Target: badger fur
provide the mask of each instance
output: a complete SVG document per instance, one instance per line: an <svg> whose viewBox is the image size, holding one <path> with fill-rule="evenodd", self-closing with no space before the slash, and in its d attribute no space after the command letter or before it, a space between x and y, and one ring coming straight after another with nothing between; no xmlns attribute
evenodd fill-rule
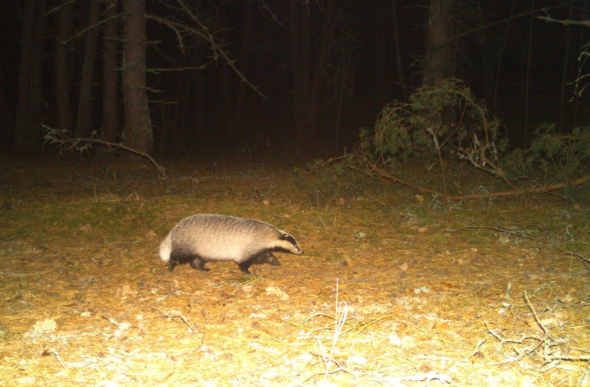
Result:
<svg viewBox="0 0 590 387"><path fill-rule="evenodd" d="M276 266L281 264L271 252L277 251L288 252L298 255L302 254L302 250L292 235L275 227L269 223L247 218L239 218L221 215L201 214L186 218L178 223L161 243L159 255L164 262L168 262L170 271L174 269L176 265L189 262L191 267L203 271L209 271L203 266L209 261L234 261L243 273L250 274L249 267L254 263L269 263Z"/></svg>

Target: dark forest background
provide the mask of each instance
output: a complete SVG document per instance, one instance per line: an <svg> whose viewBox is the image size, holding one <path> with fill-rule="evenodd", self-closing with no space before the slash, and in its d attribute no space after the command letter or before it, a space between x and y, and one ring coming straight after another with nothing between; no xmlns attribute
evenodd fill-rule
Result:
<svg viewBox="0 0 590 387"><path fill-rule="evenodd" d="M407 101L412 92L426 84L451 76L464 81L504 123L512 146L527 146L536 127L543 123L555 123L557 132L568 133L575 127L588 124L588 97L583 92L585 69L585 46L590 42L589 1L523 0L421 0L306 0L170 0L166 1L136 0L25 0L3 2L0 24L2 48L0 74L0 148L38 151L43 143L41 124L66 130L71 138L93 136L111 142L124 142L137 149L162 156L222 146L232 150L245 141L273 147L292 146L317 152L339 152L357 142L360 127L372 127L381 109L395 100ZM141 58L142 31L145 27L145 61ZM142 111L142 92L149 101Z"/></svg>

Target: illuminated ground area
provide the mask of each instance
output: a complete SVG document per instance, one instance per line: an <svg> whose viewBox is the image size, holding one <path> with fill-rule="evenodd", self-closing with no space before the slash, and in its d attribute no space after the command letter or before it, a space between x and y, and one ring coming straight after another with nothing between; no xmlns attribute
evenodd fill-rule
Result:
<svg viewBox="0 0 590 387"><path fill-rule="evenodd" d="M40 385L333 386L506 385L588 385L590 275L580 258L590 256L590 212L587 206L535 197L454 203L441 203L391 185L350 196L311 191L308 183L299 184L289 168L266 162L219 164L169 163L167 181L162 181L153 170L110 164L15 159L2 161L0 204L0 380L2 385ZM252 266L253 276L243 276L234 263L210 263L208 274L183 265L170 274L157 257L157 245L178 220L195 213L218 213L263 219L295 235L304 250L303 256L276 254L283 266ZM313 201L323 195L326 202Z"/></svg>

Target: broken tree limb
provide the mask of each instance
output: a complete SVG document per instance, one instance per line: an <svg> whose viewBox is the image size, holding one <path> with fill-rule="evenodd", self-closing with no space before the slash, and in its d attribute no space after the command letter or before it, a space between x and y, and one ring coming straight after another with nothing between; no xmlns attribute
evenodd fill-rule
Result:
<svg viewBox="0 0 590 387"><path fill-rule="evenodd" d="M464 200L514 196L526 194L530 194L543 193L562 189L567 186L578 186L584 184L589 181L590 177L586 176L572 181L553 184L547 186L533 187L526 189L519 189L489 193L458 195L446 195L442 192L413 184L394 175L368 162L368 169L361 168L356 166L350 167L354 170L367 175L382 177L383 178L408 187L420 192L427 193L437 196L445 200Z"/></svg>
<svg viewBox="0 0 590 387"><path fill-rule="evenodd" d="M81 152L88 150L92 145L97 144L106 146L109 152L118 149L140 156L146 159L152 164L163 179L166 180L166 169L158 164L149 154L134 149L118 143L107 142L96 137L96 132L93 132L90 138L77 138L73 139L66 135L66 131L49 127L45 125L41 125L41 128L46 132L43 137L45 144L56 145L60 152L74 150Z"/></svg>

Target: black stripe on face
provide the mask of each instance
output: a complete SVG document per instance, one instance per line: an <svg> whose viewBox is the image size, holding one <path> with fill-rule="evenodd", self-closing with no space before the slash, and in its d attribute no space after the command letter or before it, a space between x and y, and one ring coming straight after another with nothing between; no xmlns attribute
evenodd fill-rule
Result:
<svg viewBox="0 0 590 387"><path fill-rule="evenodd" d="M287 233L282 233L281 238L281 239L285 240L289 242L299 250L301 250L298 244L292 235L291 235Z"/></svg>

